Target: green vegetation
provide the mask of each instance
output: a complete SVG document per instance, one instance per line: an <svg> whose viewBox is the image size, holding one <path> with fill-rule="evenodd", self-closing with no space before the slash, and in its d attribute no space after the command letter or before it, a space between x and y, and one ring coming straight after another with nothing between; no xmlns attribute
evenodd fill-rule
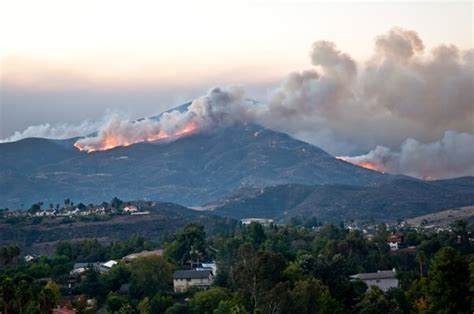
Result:
<svg viewBox="0 0 474 314"><path fill-rule="evenodd" d="M55 254L49 257L40 257L28 263L19 261L17 248L1 248L0 291L0 310L4 313L46 313L59 304L76 309L78 313L93 313L101 306L110 313L201 313L205 314L272 313L472 313L474 285L474 246L470 238L470 226L463 222L456 222L451 231L430 234L408 229L396 230L403 233L406 242L417 247L416 252L391 252L386 242L390 231L383 225L378 226L370 239L361 231L346 229L342 226L330 225L314 228L295 221L293 225L264 227L258 224L251 224L231 234L226 233L210 237L199 224L188 224L161 243L147 241L142 237L136 236L126 241L103 244L94 238L76 242L63 241L57 244ZM206 290L193 288L184 293L174 293L172 276L174 269L190 269L192 262L212 260L217 262L218 271L212 287ZM107 272L101 272L93 266L80 276L71 276L73 263L118 260L131 253L158 248L165 248L165 255L137 257L128 263L120 262ZM350 280L351 274L396 268L400 286L386 291L374 286L368 287L361 281Z"/></svg>

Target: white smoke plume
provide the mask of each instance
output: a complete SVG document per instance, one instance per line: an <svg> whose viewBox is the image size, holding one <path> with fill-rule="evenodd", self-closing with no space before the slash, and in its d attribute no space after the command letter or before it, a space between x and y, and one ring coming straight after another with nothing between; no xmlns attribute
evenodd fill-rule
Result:
<svg viewBox="0 0 474 314"><path fill-rule="evenodd" d="M197 132L203 132L211 128L230 124L236 121L244 121L256 114L251 112L251 106L247 106L244 97L244 92L242 88L238 87L223 88L212 88L208 94L193 101L184 111L174 110L164 113L157 119L145 119L134 121L127 119L119 119L115 118L111 119L101 127L96 136L88 137L78 140L75 145L78 149L90 152L110 149L119 146L125 146L145 141L168 140L173 140L181 136Z"/></svg>
<svg viewBox="0 0 474 314"><path fill-rule="evenodd" d="M64 139L76 137L85 136L94 132L102 125L102 122L97 122L85 121L77 125L69 124L57 124L53 125L49 123L38 125L30 126L23 131L17 131L11 136L0 141L2 143L17 141L25 138L36 137L52 139Z"/></svg>
<svg viewBox="0 0 474 314"><path fill-rule="evenodd" d="M338 157L338 158L357 165L364 165L380 171L398 174L403 174L423 179L433 179L450 178L464 176L474 176L474 156L473 152L474 144L474 134L460 133L453 131L447 131L440 140L428 143L422 143L414 139L407 139L401 146L399 151L393 151L386 147L378 146L375 149L364 155L352 157Z"/></svg>
<svg viewBox="0 0 474 314"><path fill-rule="evenodd" d="M312 67L304 71L290 74L259 103L249 101L242 87L214 88L206 95L197 99L183 112L176 110L162 114L159 120L147 119L137 121L115 118L109 119L99 128L97 135L79 140L76 147L87 151L91 151L139 142L160 139L170 140L189 133L209 130L238 121L259 123L267 127L287 133L318 146L335 155L358 155L368 151L367 160L376 161L388 172L402 173L420 177L437 177L464 175L472 175L472 160L467 157L474 155L474 145L465 145L474 135L474 50L463 51L452 45L441 45L427 51L416 31L394 28L387 33L376 37L374 55L364 64L357 64L350 55L337 49L336 44L326 41L318 41L313 44L309 55ZM12 139L24 136L41 136L36 128L14 135ZM49 130L50 134L60 133L60 128L56 131ZM420 163L420 159L426 158L425 162Z"/></svg>
<svg viewBox="0 0 474 314"><path fill-rule="evenodd" d="M395 28L376 39L374 56L363 66L358 68L350 56L339 51L334 44L326 42L316 42L313 46L310 55L314 68L304 72L290 74L282 84L270 94L268 101L268 109L263 118L266 125L289 133L315 144L336 155L358 153L369 150L379 144L393 148L398 147L406 138L413 137L425 142L439 139L447 129L472 133L474 129L474 97L473 90L474 68L474 51L460 51L457 47L443 45L432 49L429 53L425 53L423 44L416 32Z"/></svg>

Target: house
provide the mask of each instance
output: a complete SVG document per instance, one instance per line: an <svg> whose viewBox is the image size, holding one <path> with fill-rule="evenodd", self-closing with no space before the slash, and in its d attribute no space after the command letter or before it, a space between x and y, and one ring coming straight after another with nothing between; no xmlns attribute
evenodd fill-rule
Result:
<svg viewBox="0 0 474 314"><path fill-rule="evenodd" d="M401 247L398 246L402 243L403 238L401 234L398 233L396 234L393 233L387 237L387 242L390 247L391 250L397 250Z"/></svg>
<svg viewBox="0 0 474 314"><path fill-rule="evenodd" d="M138 208L135 206L127 206L123 208L123 211L127 213L129 213L138 212Z"/></svg>
<svg viewBox="0 0 474 314"><path fill-rule="evenodd" d="M25 263L26 262L28 263L38 258L39 256L35 254L32 254L24 256Z"/></svg>
<svg viewBox="0 0 474 314"><path fill-rule="evenodd" d="M205 270L207 269L212 271L213 276L216 276L217 272L217 267L215 262L209 262L207 263L201 263L200 267L196 268L196 270Z"/></svg>
<svg viewBox="0 0 474 314"><path fill-rule="evenodd" d="M260 218L245 218L240 220L243 225L249 225L252 223L258 223L264 226L269 226L273 221L272 219Z"/></svg>
<svg viewBox="0 0 474 314"><path fill-rule="evenodd" d="M134 259L139 257L152 256L163 256L163 250L161 249L157 249L159 250L145 251L144 251L137 253L130 254L122 258L122 261L126 262L124 263L128 263L130 262Z"/></svg>
<svg viewBox="0 0 474 314"><path fill-rule="evenodd" d="M111 268L117 264L119 262L112 260L109 261L104 263L101 263L99 270L100 273L104 273L110 271Z"/></svg>
<svg viewBox="0 0 474 314"><path fill-rule="evenodd" d="M185 270L175 271L173 275L173 284L175 292L183 292L187 291L190 287L204 288L208 288L212 285L214 277L211 270L208 269L204 270Z"/></svg>
<svg viewBox="0 0 474 314"><path fill-rule="evenodd" d="M376 286L385 291L389 290L391 288L397 288L399 283L396 276L396 272L395 268L391 270L378 271L373 273L358 273L349 277L353 280L360 280L364 282L368 286Z"/></svg>
<svg viewBox="0 0 474 314"><path fill-rule="evenodd" d="M94 263L86 262L77 262L79 263L74 263L73 268L70 272L70 275L83 275L87 270L92 269L93 269L98 272L101 272L101 267L103 263L98 262Z"/></svg>

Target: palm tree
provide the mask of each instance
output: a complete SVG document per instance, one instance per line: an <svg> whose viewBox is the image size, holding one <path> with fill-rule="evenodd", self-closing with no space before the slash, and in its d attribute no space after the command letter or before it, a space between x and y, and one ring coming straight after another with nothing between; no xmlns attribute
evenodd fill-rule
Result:
<svg viewBox="0 0 474 314"><path fill-rule="evenodd" d="M426 259L426 255L425 252L420 250L417 254L416 257L417 262L418 260L419 265L420 277L423 277L423 265Z"/></svg>
<svg viewBox="0 0 474 314"><path fill-rule="evenodd" d="M7 263L8 258L9 254L9 251L7 247L2 247L0 250L0 264L1 266L5 266Z"/></svg>

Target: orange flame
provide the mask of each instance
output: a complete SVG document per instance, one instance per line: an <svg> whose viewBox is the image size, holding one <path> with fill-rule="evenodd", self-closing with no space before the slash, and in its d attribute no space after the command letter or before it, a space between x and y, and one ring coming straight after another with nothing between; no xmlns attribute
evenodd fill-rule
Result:
<svg viewBox="0 0 474 314"><path fill-rule="evenodd" d="M355 165L368 169L380 172L384 172L384 170L383 166L377 164L372 162L364 161L363 162L355 163Z"/></svg>
<svg viewBox="0 0 474 314"><path fill-rule="evenodd" d="M170 134L161 129L157 134L149 135L143 138L139 139L129 139L125 138L123 134L108 134L100 135L101 137L97 144L91 145L84 144L79 140L74 143L74 147L81 151L84 151L88 153L92 153L92 152L109 150L120 146L124 147L143 142L151 142L170 139L174 139L180 137L193 134L198 130L198 126L196 122L191 121L175 132L176 133Z"/></svg>
<svg viewBox="0 0 474 314"><path fill-rule="evenodd" d="M376 171L383 173L386 173L385 168L383 165L377 164L377 163L365 160L363 161L356 161L350 157L340 156L341 157L336 157L336 158L353 164L357 166Z"/></svg>

